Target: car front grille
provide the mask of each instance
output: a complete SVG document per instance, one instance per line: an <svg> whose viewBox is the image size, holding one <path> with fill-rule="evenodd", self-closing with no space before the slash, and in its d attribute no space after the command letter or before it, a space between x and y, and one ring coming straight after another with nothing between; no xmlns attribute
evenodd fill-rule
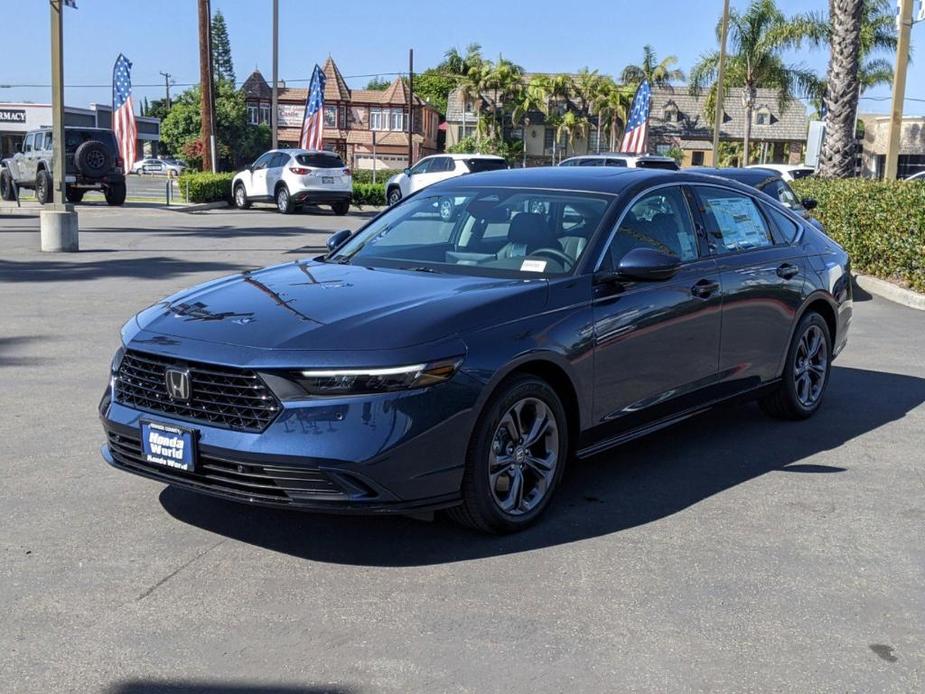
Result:
<svg viewBox="0 0 925 694"><path fill-rule="evenodd" d="M345 493L317 468L268 465L236 462L204 454L199 455L192 473L146 462L144 458L139 438L127 436L110 431L108 435L109 450L116 463L125 468L143 473L169 483L175 482L181 485L204 488L229 496L244 500L286 505L305 500L333 501L346 498Z"/></svg>
<svg viewBox="0 0 925 694"><path fill-rule="evenodd" d="M250 370L183 361L166 357L130 350L125 353L115 382L114 397L117 402L143 411L161 413L177 418L245 432L263 432L277 416L281 408L280 403L258 374ZM165 376L166 369L173 366L188 369L190 391L188 400L180 401L169 398Z"/></svg>

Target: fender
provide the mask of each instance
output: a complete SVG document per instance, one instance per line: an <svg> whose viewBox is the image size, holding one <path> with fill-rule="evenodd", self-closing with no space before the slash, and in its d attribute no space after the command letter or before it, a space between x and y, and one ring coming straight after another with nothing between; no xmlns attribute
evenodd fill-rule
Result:
<svg viewBox="0 0 925 694"><path fill-rule="evenodd" d="M797 313L791 326L788 341L788 351L797 327L811 304L816 302L821 299L825 301L832 311L835 319L837 329L838 306L833 297L827 292L821 289L816 289L807 296ZM787 355L786 351L781 357L777 371L782 374ZM831 334L833 349L836 343L836 334Z"/></svg>

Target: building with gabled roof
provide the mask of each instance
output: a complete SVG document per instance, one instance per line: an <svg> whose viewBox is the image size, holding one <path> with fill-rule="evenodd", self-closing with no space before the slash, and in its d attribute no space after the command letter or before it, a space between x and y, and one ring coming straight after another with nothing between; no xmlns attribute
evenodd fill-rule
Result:
<svg viewBox="0 0 925 694"><path fill-rule="evenodd" d="M372 168L375 157L377 168L401 169L414 163L408 161L408 134L407 130L410 95L407 84L398 76L386 90L350 89L333 59L329 56L322 67L326 78L324 94L324 148L338 152L351 168ZM281 82L278 92L278 138L280 147L297 147L308 94L308 87L289 87ZM437 151L439 112L419 97L415 97L413 104L414 123L412 141L414 161ZM247 104L249 122L253 125L270 122L272 90L259 70L255 70L242 85Z"/></svg>

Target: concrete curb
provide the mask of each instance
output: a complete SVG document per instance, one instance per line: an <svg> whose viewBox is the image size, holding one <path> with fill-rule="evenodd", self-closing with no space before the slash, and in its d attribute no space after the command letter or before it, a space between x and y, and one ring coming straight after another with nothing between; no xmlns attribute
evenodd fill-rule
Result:
<svg viewBox="0 0 925 694"><path fill-rule="evenodd" d="M42 208L36 204L37 205L27 205L25 204L21 207L16 206L14 202L13 204L0 205L0 216L7 215L34 216L39 216Z"/></svg>
<svg viewBox="0 0 925 694"><path fill-rule="evenodd" d="M223 208L229 208L232 206L226 201L214 201L214 202L191 204L184 204L172 205L168 207L165 205L163 209L185 212L193 212Z"/></svg>
<svg viewBox="0 0 925 694"><path fill-rule="evenodd" d="M925 295L899 286L892 283L875 277L857 274L855 279L858 286L868 292L893 302L915 309L925 311Z"/></svg>

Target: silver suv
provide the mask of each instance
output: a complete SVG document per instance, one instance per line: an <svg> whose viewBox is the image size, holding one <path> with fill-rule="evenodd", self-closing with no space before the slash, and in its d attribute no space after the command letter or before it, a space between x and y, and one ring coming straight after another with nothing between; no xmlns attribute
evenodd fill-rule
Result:
<svg viewBox="0 0 925 694"><path fill-rule="evenodd" d="M65 131L65 195L68 202L79 203L88 190L102 191L109 205L122 205L126 196L125 177L114 134L111 130L97 128L67 127ZM20 152L0 162L0 196L4 200L17 200L19 188L33 189L38 203L45 204L52 201L52 189L53 135L50 129L44 128L27 133Z"/></svg>

